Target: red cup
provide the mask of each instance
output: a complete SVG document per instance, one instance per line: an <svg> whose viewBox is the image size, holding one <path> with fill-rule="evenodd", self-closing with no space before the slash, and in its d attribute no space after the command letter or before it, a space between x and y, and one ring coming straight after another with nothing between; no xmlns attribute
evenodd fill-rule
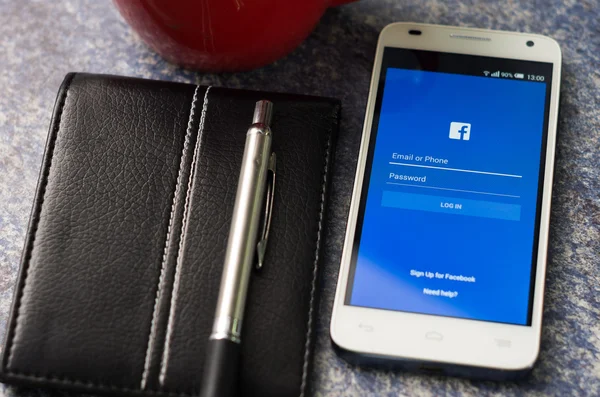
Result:
<svg viewBox="0 0 600 397"><path fill-rule="evenodd" d="M307 37L327 8L355 0L112 0L124 18L147 44L168 61L185 67L206 71L236 71L253 69L270 63L292 51Z"/></svg>

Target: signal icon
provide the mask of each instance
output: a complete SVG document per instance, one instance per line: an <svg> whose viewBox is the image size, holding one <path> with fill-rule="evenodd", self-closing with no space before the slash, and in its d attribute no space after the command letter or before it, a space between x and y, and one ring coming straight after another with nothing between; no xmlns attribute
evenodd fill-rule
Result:
<svg viewBox="0 0 600 397"><path fill-rule="evenodd" d="M493 73L492 72L491 77L500 77L500 71L497 71Z"/></svg>
<svg viewBox="0 0 600 397"><path fill-rule="evenodd" d="M483 71L484 75L487 77L490 73L490 71Z"/></svg>

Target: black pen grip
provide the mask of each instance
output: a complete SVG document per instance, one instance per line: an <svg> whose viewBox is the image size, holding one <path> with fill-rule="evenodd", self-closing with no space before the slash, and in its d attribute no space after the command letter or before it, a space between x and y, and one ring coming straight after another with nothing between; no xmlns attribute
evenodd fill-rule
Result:
<svg viewBox="0 0 600 397"><path fill-rule="evenodd" d="M200 397L237 397L239 388L239 366L240 344L227 339L212 340L208 340L206 360L204 364L204 375L202 381Z"/></svg>

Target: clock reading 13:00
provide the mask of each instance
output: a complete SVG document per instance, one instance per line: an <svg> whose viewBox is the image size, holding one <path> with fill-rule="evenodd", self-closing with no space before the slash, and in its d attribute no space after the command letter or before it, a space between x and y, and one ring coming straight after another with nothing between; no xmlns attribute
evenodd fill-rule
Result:
<svg viewBox="0 0 600 397"><path fill-rule="evenodd" d="M527 77L528 80L533 81L543 82L545 78L544 77L543 75L534 75L528 74Z"/></svg>

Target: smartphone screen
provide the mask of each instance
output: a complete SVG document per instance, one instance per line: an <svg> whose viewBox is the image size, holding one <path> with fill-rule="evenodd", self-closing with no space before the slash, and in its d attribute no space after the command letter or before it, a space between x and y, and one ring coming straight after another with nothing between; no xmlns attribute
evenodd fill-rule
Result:
<svg viewBox="0 0 600 397"><path fill-rule="evenodd" d="M537 250L552 72L552 64L548 63L394 48L385 48L373 120L345 304L373 308L523 325L530 325Z"/></svg>

